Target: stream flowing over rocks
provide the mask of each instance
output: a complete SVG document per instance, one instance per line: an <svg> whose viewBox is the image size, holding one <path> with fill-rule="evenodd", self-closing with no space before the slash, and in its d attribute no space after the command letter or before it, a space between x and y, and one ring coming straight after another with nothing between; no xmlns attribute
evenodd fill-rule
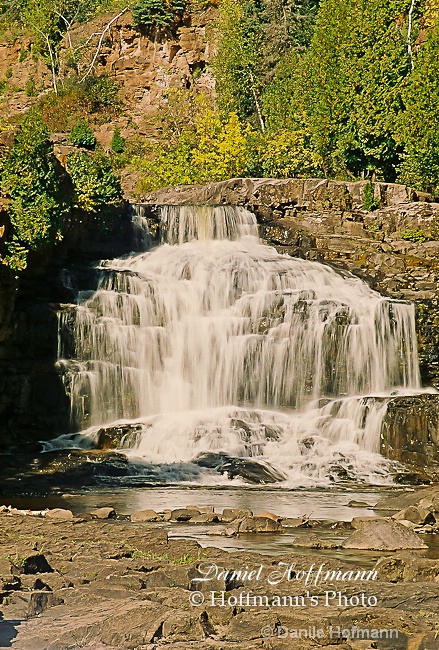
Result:
<svg viewBox="0 0 439 650"><path fill-rule="evenodd" d="M258 240L258 224L253 213L238 205L182 205L158 206L156 228L140 208L133 219L146 252L100 263L97 291L78 292L77 304L60 312L60 357L58 364L70 400L72 425L79 431L46 443L45 450L115 448L127 456L138 474L154 472L157 480L211 484L236 479L254 483L279 483L290 486L323 487L340 480L384 484L399 469L378 453L385 450L393 460L409 460L395 449L399 430L386 423L389 401L402 412L400 399L431 399L434 411L438 394L421 390L418 364L414 306L408 302L383 297L353 275L314 261L288 257ZM428 448L434 457L434 413L431 430L427 435L423 459ZM154 236L160 245L150 249Z"/></svg>
<svg viewBox="0 0 439 650"><path fill-rule="evenodd" d="M64 650L77 647L105 650L159 650L166 648L290 648L297 650L316 648L315 630L319 630L318 645L341 650L363 650L367 648L414 650L437 650L439 560L429 557L426 543L400 520L382 517L355 518L351 523L284 519L273 513L225 508L221 512L192 505L162 512L145 511L119 516L111 506L75 515L68 509L69 499L65 498L66 507L35 512L0 506L0 646L26 650ZM289 550L274 557L245 551L233 552L202 546L194 540L171 538L188 522L196 533L210 527L220 535L272 537L289 534ZM438 487L418 491L416 507L439 526ZM391 639L377 635L378 630L394 630ZM290 630L308 631L297 638ZM334 556L342 546L346 557ZM338 625L351 633L337 634ZM328 530L333 541L327 542Z"/></svg>

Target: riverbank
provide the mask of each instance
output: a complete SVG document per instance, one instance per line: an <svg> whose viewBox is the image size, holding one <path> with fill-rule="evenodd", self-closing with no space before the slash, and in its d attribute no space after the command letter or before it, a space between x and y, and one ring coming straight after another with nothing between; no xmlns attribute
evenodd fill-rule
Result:
<svg viewBox="0 0 439 650"><path fill-rule="evenodd" d="M55 509L32 515L2 506L0 516L0 591L1 599L0 646L26 650L64 650L82 647L103 650L178 648L313 648L317 645L342 649L378 648L434 650L438 648L438 599L439 559L429 559L423 547L426 536L412 531L431 526L430 539L435 538L438 486L382 500L381 507L402 511L392 519L387 517L354 518L350 523L277 518L273 513L252 513L240 510L187 507L156 513L146 511L118 516L111 507L74 516L68 509ZM175 539L179 525L191 523L195 532L207 523L222 527L222 535L245 536L250 533L263 539L297 530L289 551L276 556L236 550L232 553L217 548L201 546L196 540ZM378 533L380 549L372 552L373 564L362 561L370 551L358 550L358 561L343 561L351 548L364 548L365 534L369 542ZM413 548L391 552L388 546L395 545L401 529L413 536L407 545ZM339 548L340 558L329 557L325 552L330 546ZM389 542L383 531L386 526L395 526ZM332 532L333 542L325 542L324 527ZM423 513L430 524L418 523ZM413 549L419 539L419 550ZM404 516L417 522L400 519Z"/></svg>

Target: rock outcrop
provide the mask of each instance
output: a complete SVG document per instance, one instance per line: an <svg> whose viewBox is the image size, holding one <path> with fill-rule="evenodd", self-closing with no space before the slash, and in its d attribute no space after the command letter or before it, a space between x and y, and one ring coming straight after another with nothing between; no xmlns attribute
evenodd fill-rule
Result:
<svg viewBox="0 0 439 650"><path fill-rule="evenodd" d="M428 467L430 471L434 471L439 475L439 394L423 394L414 396L397 396L389 400L381 431L381 453L387 457L419 468Z"/></svg>
<svg viewBox="0 0 439 650"><path fill-rule="evenodd" d="M28 268L17 277L8 267L0 264L0 447L24 441L44 439L69 431L69 405L61 379L55 367L58 351L58 324L57 311L63 303L70 303L75 300L78 287L96 287L96 273L92 268L92 261L125 253L136 245L131 219L125 206L121 206L121 211L108 219L105 227L91 214L72 222L66 221L63 240L57 244L47 245L39 251L29 253Z"/></svg>

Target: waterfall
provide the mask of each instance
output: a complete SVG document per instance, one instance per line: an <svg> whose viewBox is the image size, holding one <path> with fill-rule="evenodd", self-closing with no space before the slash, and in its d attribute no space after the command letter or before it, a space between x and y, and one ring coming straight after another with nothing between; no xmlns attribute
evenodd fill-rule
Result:
<svg viewBox="0 0 439 650"><path fill-rule="evenodd" d="M94 294L79 294L77 304L60 314L60 367L71 402L72 424L82 435L63 437L64 444L92 445L103 425L131 421L140 424L120 445L126 454L152 466L190 463L205 453L222 453L232 457L258 459L271 465L290 485L323 485L338 476L373 482L386 480L387 462L378 455L381 423L389 391L420 388L413 305L384 298L353 276L336 272L328 266L282 255L259 241L255 216L240 206L164 206L160 208L160 246L145 252L99 263L100 281ZM147 223L140 213L136 228L147 231Z"/></svg>

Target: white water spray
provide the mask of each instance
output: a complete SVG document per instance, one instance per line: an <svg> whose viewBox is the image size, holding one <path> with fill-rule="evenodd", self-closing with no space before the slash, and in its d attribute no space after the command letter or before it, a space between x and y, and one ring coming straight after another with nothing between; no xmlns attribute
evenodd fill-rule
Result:
<svg viewBox="0 0 439 650"><path fill-rule="evenodd" d="M224 452L233 457L259 459L276 468L290 485L324 485L337 477L376 482L386 481L387 462L377 454L386 401L370 395L385 395L396 388L419 388L419 378L413 305L385 299L352 275L341 276L326 265L283 256L258 241L255 216L243 208L231 206L169 206L161 208L161 246L151 251L102 263L98 290L61 315L61 344L70 337L74 343L70 359L59 359L71 403L72 420L78 429L88 429L74 439L74 444L92 444L103 424L124 421L142 422L141 430L121 443L126 453L151 465L189 463L200 454Z"/></svg>

